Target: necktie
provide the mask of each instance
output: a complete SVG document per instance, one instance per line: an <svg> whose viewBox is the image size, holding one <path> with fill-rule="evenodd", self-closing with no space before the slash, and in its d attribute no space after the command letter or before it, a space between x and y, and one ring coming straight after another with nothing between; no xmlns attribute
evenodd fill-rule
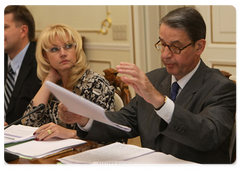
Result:
<svg viewBox="0 0 240 170"><path fill-rule="evenodd" d="M8 108L9 102L10 104L10 99L12 95L13 89L15 84L14 77L15 74L11 66L12 65L9 65L8 70L8 71L5 84L4 95L4 103L5 115L6 113Z"/></svg>
<svg viewBox="0 0 240 170"><path fill-rule="evenodd" d="M170 94L170 99L173 101L175 101L176 98L178 93L179 87L178 83L176 82L175 81L172 85L172 86Z"/></svg>

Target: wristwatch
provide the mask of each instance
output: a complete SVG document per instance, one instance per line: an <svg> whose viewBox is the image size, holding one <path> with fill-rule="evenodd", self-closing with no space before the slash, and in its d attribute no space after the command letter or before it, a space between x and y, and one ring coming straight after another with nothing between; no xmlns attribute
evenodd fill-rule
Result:
<svg viewBox="0 0 240 170"><path fill-rule="evenodd" d="M159 108L155 108L156 111L157 109L157 111L161 109L163 107L167 100L167 96L165 94L164 96L164 101L163 106L162 104Z"/></svg>

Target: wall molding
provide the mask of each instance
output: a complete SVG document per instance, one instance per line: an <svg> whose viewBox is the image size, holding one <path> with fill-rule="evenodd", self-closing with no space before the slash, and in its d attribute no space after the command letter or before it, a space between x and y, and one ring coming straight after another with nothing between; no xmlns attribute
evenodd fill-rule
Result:
<svg viewBox="0 0 240 170"><path fill-rule="evenodd" d="M128 44L117 44L101 43L84 43L84 47L85 49L98 50L106 50L121 51L130 51L130 45Z"/></svg>
<svg viewBox="0 0 240 170"><path fill-rule="evenodd" d="M211 48L226 49L236 49L236 44L222 44L218 43L220 44L210 42L209 44L208 42L208 47Z"/></svg>
<svg viewBox="0 0 240 170"><path fill-rule="evenodd" d="M93 59L88 59L90 63L91 69L95 72L100 73L98 74L104 75L103 70L107 69L108 68L112 68L113 66L113 62L110 60L99 59L91 58Z"/></svg>
<svg viewBox="0 0 240 170"><path fill-rule="evenodd" d="M213 68L217 68L221 70L222 71L226 71L230 73L231 75L231 79L236 81L236 62L234 61L224 60L218 61L220 60L209 60L211 63L211 67Z"/></svg>
<svg viewBox="0 0 240 170"><path fill-rule="evenodd" d="M93 62L101 64L102 63L109 64L110 67L112 67L112 65L113 65L111 60L97 59L93 59L95 58L91 59L88 59L88 60L90 63Z"/></svg>
<svg viewBox="0 0 240 170"><path fill-rule="evenodd" d="M229 60L231 61L227 60L212 60L214 59L208 61L212 62L211 63L213 69L215 66L223 66L232 67L236 67L236 61L233 61Z"/></svg>

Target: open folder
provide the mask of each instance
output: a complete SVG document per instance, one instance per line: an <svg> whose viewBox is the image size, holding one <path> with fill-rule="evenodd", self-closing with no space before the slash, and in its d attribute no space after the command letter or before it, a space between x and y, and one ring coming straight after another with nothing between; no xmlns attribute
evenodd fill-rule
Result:
<svg viewBox="0 0 240 170"><path fill-rule="evenodd" d="M72 112L76 114L90 118L95 120L109 125L128 132L131 131L131 128L115 123L108 119L105 114L105 110L103 108L96 104L76 94L49 81L46 81L45 83L48 88L56 97L59 101L63 103L69 112Z"/></svg>

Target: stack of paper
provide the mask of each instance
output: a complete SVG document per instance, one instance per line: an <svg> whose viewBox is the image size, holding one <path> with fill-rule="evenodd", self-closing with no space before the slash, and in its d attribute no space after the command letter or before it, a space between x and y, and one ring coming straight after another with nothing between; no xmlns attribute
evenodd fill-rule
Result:
<svg viewBox="0 0 240 170"><path fill-rule="evenodd" d="M62 163L69 164L89 163L109 163L119 161L125 161L131 159L148 154L152 153L155 151L147 148L143 148L133 145L128 145L120 143L114 143L100 148L90 150L73 155L69 156L59 159Z"/></svg>
<svg viewBox="0 0 240 170"><path fill-rule="evenodd" d="M33 127L21 125L13 125L8 128L4 130L4 144L13 143L21 142L22 141L26 141L32 139L33 139L36 137L32 134L39 128L37 127Z"/></svg>
<svg viewBox="0 0 240 170"><path fill-rule="evenodd" d="M35 141L35 140L27 142L21 144L6 148L5 150L8 152L18 155L26 157L36 158L40 158L50 154L56 153L63 150L82 144L86 143L87 142L79 139L64 139L54 138L46 141Z"/></svg>

